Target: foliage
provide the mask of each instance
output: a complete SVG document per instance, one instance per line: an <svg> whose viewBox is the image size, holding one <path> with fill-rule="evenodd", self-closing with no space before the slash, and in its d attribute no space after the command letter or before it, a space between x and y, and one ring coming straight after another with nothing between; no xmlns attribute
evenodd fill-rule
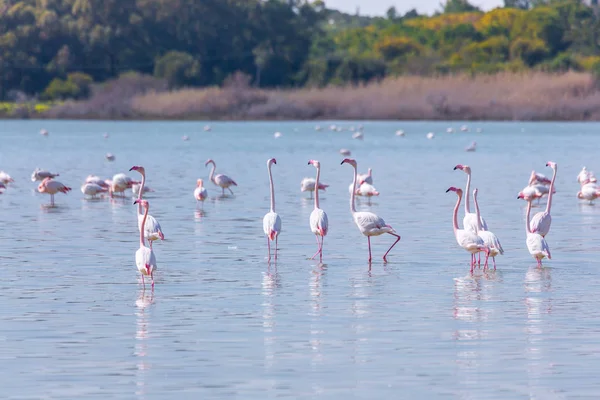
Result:
<svg viewBox="0 0 600 400"><path fill-rule="evenodd" d="M188 85L192 85L199 81L200 69L200 62L188 53L176 51L171 51L162 56L157 59L154 69L154 76L166 79L166 80L171 88L176 88Z"/></svg>
<svg viewBox="0 0 600 400"><path fill-rule="evenodd" d="M78 72L76 73L67 74L67 79L63 80L59 78L54 78L42 94L42 97L47 100L83 99L88 97L90 94L90 88L93 81L92 77L83 73Z"/></svg>

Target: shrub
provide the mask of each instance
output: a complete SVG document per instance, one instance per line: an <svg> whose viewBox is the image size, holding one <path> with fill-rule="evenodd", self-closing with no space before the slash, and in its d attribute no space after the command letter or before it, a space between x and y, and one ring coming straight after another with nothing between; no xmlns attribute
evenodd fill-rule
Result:
<svg viewBox="0 0 600 400"><path fill-rule="evenodd" d="M530 67L543 61L548 55L549 51L544 42L539 39L531 39L517 38L512 44L510 48L510 54L512 59L520 59Z"/></svg>
<svg viewBox="0 0 600 400"><path fill-rule="evenodd" d="M89 97L90 93L90 88L93 81L89 75L83 73L77 72L68 75L66 80L58 78L54 78L46 88L42 94L42 98L48 100L82 99Z"/></svg>
<svg viewBox="0 0 600 400"><path fill-rule="evenodd" d="M417 55L421 53L423 49L421 45L413 39L406 37L387 37L375 45L376 50L387 60L392 60L409 55Z"/></svg>
<svg viewBox="0 0 600 400"><path fill-rule="evenodd" d="M157 59L154 70L154 76L165 79L167 82L170 88L176 88L188 85L194 85L199 81L201 66L198 60L188 53L176 51L170 51L163 56Z"/></svg>

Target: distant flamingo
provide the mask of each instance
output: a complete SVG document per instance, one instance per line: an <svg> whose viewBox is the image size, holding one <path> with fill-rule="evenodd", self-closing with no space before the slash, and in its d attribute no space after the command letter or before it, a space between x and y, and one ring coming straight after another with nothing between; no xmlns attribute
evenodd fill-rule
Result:
<svg viewBox="0 0 600 400"><path fill-rule="evenodd" d="M476 214L471 212L469 204L469 198L471 178L471 168L467 165L458 164L454 168L454 170L459 169L467 174L467 181L465 191L466 194L465 199L465 215L463 219L463 226L465 230L469 230L477 234L477 223ZM486 221L482 218L480 221L482 227L486 230L488 229Z"/></svg>
<svg viewBox="0 0 600 400"><path fill-rule="evenodd" d="M587 170L585 166L584 166L581 171L578 175L577 180L582 186L588 183L596 183L597 181L596 177L594 176L593 172Z"/></svg>
<svg viewBox="0 0 600 400"><path fill-rule="evenodd" d="M7 173L3 171L0 171L0 182L4 184L8 184L9 183L14 182L13 178Z"/></svg>
<svg viewBox="0 0 600 400"><path fill-rule="evenodd" d="M326 213L319 206L319 198L318 191L315 192L314 209L310 216L310 226L311 230L316 236L318 249L311 259L315 258L318 253L320 256L320 261L322 264L322 258L324 238L327 234L328 230L328 218ZM312 165L317 169L315 180L317 186L319 184L320 174L320 162L316 160L309 160L307 164ZM321 237L321 241L319 241L319 237Z"/></svg>
<svg viewBox="0 0 600 400"><path fill-rule="evenodd" d="M310 192L311 198L313 197L313 192L315 192L315 187L316 180L312 178L306 177L301 181L301 192ZM328 186L329 188L329 185L325 184L319 182L318 186L319 190L325 191Z"/></svg>
<svg viewBox="0 0 600 400"><path fill-rule="evenodd" d="M531 199L532 200L537 199L538 203L541 198L549 193L549 186L541 184L534 184L526 186L523 190L518 193L518 198L525 200ZM556 189L553 187L553 193L556 193Z"/></svg>
<svg viewBox="0 0 600 400"><path fill-rule="evenodd" d="M108 192L108 188L103 187L94 183L84 183L81 187L81 192L85 195L90 196L94 198L99 194Z"/></svg>
<svg viewBox="0 0 600 400"><path fill-rule="evenodd" d="M90 183L95 184L104 188L109 188L109 184L104 180L103 181L100 177L93 175L88 175L88 176L85 181L85 183Z"/></svg>
<svg viewBox="0 0 600 400"><path fill-rule="evenodd" d="M114 175L110 183L109 192L112 199L114 193L122 193L124 198L124 190L131 189L132 185L141 182L134 181L126 175L122 173L117 173L119 174Z"/></svg>
<svg viewBox="0 0 600 400"><path fill-rule="evenodd" d="M544 237L538 233L532 232L530 226L529 217L530 219L531 203L531 199L527 200L526 223L526 233L527 235L526 242L528 250L532 256L536 259L538 267L542 267L542 259L546 257L551 260L551 255L549 247Z"/></svg>
<svg viewBox="0 0 600 400"><path fill-rule="evenodd" d="M50 205L53 206L55 205L54 200L54 195L59 192L66 194L73 189L66 186L60 182L55 181L48 177L43 180L38 187L38 192L43 193L50 194L51 198L51 202Z"/></svg>
<svg viewBox="0 0 600 400"><path fill-rule="evenodd" d="M597 199L600 195L600 188L597 184L593 183L589 183L582 186L580 191L577 194L577 198L580 199L589 201L589 204L592 204L593 200Z"/></svg>
<svg viewBox="0 0 600 400"><path fill-rule="evenodd" d="M495 258L498 254L503 255L504 251L499 240L495 234L490 231L484 230L480 223L481 217L478 201L477 199L478 189L474 189L473 196L474 204L476 209L476 213L479 225L478 228L478 236L483 240L485 245L488 247L489 251L488 257L491 256L493 260L494 270L496 269L496 265ZM485 263L487 266L487 258Z"/></svg>
<svg viewBox="0 0 600 400"><path fill-rule="evenodd" d="M203 180L198 178L197 182L197 186L195 190L194 191L194 196L198 203L199 202L204 202L208 195L207 193L207 189L203 186Z"/></svg>
<svg viewBox="0 0 600 400"><path fill-rule="evenodd" d="M534 170L533 170L530 176L529 185L533 185L537 183L540 184L545 185L549 185L552 181L545 176L545 175L538 173Z"/></svg>
<svg viewBox="0 0 600 400"><path fill-rule="evenodd" d="M228 189L232 195L234 194L230 187L231 186L237 186L237 183L232 179L226 175L222 174L217 174L215 177L216 163L212 159L206 160L205 166L212 163L212 167L209 179L212 182L216 185L222 188L222 194L225 195L225 189Z"/></svg>
<svg viewBox="0 0 600 400"><path fill-rule="evenodd" d="M470 264L471 272L472 274L475 264L475 254L484 251L488 257L489 255L489 249L485 244L482 238L478 236L475 232L465 229L459 229L458 222L458 211L463 193L462 189L451 187L445 192L454 191L458 197L453 213L453 227L456 240L459 245L468 252L471 253L471 260Z"/></svg>
<svg viewBox="0 0 600 400"><path fill-rule="evenodd" d="M551 208L552 199L554 191L554 184L556 176L557 164L551 161L549 161L545 166L550 166L553 170L553 175L549 189L549 191L546 209L545 211L536 213L533 217L530 224L530 228L533 233L539 233L543 238L547 235L550 229L552 220L550 212Z"/></svg>
<svg viewBox="0 0 600 400"><path fill-rule="evenodd" d="M149 243L150 248L152 248L153 241L160 239L160 240L164 240L164 235L162 231L161 227L157 220L152 216L148 215L144 216L142 213L142 206L141 201L138 205L138 228L142 230L142 220L147 218L145 229L145 235ZM142 176L141 186L139 190L138 196L138 200L142 201L142 197L144 192L144 188L146 177L145 172L145 168L141 166L134 166L129 169L135 171L139 172Z"/></svg>
<svg viewBox="0 0 600 400"><path fill-rule="evenodd" d="M359 186L363 184L363 183L367 183L371 185L373 184L372 172L372 168L368 168L368 173L366 174L358 174L357 177L357 185Z"/></svg>
<svg viewBox="0 0 600 400"><path fill-rule="evenodd" d="M136 252L136 265L142 277L142 282L145 288L144 275L152 277L152 289L154 289L154 280L153 273L157 268L156 258L151 247L150 248L145 245L144 239L145 225L149 210L149 204L147 200L136 199L133 204L140 204L145 210L142 220L140 232L140 247Z"/></svg>
<svg viewBox="0 0 600 400"><path fill-rule="evenodd" d="M274 185L271 170L272 164L276 164L276 158L272 158L267 161L267 166L269 175L270 189L270 211L263 217L263 231L267 237L268 249L269 254L267 259L270 263L271 257L270 242L275 240L275 248L274 257L277 261L277 245L278 236L281 231L281 219L275 210Z"/></svg>
<svg viewBox="0 0 600 400"><path fill-rule="evenodd" d="M6 185L2 182L0 182L0 189L2 190L6 189ZM1 194L4 192L0 191L0 195Z"/></svg>
<svg viewBox="0 0 600 400"><path fill-rule="evenodd" d="M133 196L135 197L139 197L140 191L140 190L142 187L142 185L137 183L133 184L132 184L131 188ZM143 194L154 192L155 192L155 190L147 186L144 186L143 189Z"/></svg>
<svg viewBox="0 0 600 400"><path fill-rule="evenodd" d="M470 145L465 148L465 151L470 152L475 152L476 150L477 143L474 140Z"/></svg>
<svg viewBox="0 0 600 400"><path fill-rule="evenodd" d="M368 240L369 254L369 264L372 260L371 249L370 236L378 236L387 233L397 238L384 255L383 259L386 263L388 254L401 238L391 226L385 223L383 219L371 212L357 212L355 206L355 191L352 191L350 197L350 206L352 215L355 223L363 235L367 236ZM354 167L353 186L356 187L357 181L357 162L353 159L346 158L340 163L342 164L346 163Z"/></svg>
<svg viewBox="0 0 600 400"><path fill-rule="evenodd" d="M46 178L54 178L60 175L58 174L54 174L48 171L39 169L40 168L36 168L33 172L31 178L32 182L38 181L42 181Z"/></svg>

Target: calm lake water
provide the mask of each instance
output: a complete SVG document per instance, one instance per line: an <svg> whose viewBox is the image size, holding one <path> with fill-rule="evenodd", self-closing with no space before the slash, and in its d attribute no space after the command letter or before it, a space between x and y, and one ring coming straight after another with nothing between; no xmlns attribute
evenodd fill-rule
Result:
<svg viewBox="0 0 600 400"><path fill-rule="evenodd" d="M114 122L0 121L0 166L17 180L0 198L0 360L2 397L11 399L68 398L162 399L167 398L277 398L380 399L384 398L537 399L597 398L600 388L600 265L600 206L583 205L574 197L579 188L575 178L583 165L600 173L600 123L469 123L470 132L459 132L460 122L364 122L365 140L352 140L352 132L315 131L315 122L211 123L211 132L203 132L204 122ZM85 201L79 188L88 173L108 177L122 171L137 179L139 174L126 172L133 164L147 167L150 211L161 223L167 239L154 245L159 269L154 293L143 291L134 260L140 243L130 191L126 200ZM452 168L459 163L471 165L483 215L502 242L506 254L497 258L498 271L469 273L469 255L456 244L450 219L457 195L444 192L450 186L464 187L467 175ZM559 163L551 231L547 238L554 259L538 270L525 245L524 218L525 202L515 199L533 168L551 177L548 159ZM343 147L350 149L362 173L372 166L375 187L382 193L370 206L360 201L357 208L378 213L403 236L384 266L381 257L394 239L389 235L373 238L374 262L369 270L367 243L352 221L348 203L352 171L337 151ZM329 214L330 228L324 247L324 266L308 259L317 248L307 222L314 203L299 190L302 177L315 175L309 159L321 160L323 182L331 185L322 195L322 208ZM277 208L283 222L278 264L269 268L261 219L269 209L267 158L278 159L273 168ZM60 173L60 181L74 188L68 195L56 194L57 208L45 208L50 196L39 194L29 176L36 166ZM234 197L220 198L220 190L208 181L207 158L238 182ZM210 195L200 213L192 194L197 178L204 178ZM318 122L323 128L335 123L347 128L361 122ZM463 150L474 139L479 145L476 153ZM109 151L117 157L111 164L103 156ZM404 139L393 134L400 128L406 131ZM51 132L47 138L38 133L42 127ZM432 130L437 136L431 141L424 136ZM444 133L452 125L458 133Z"/></svg>

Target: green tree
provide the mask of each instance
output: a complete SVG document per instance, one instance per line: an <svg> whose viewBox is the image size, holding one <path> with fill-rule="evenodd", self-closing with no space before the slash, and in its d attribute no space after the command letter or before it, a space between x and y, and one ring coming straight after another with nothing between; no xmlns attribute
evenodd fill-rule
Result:
<svg viewBox="0 0 600 400"><path fill-rule="evenodd" d="M164 78L167 82L170 88L178 88L184 86L190 86L199 81L199 76L201 72L201 63L188 53L176 51L171 51L162 56L157 59L154 69L154 76L160 78Z"/></svg>

